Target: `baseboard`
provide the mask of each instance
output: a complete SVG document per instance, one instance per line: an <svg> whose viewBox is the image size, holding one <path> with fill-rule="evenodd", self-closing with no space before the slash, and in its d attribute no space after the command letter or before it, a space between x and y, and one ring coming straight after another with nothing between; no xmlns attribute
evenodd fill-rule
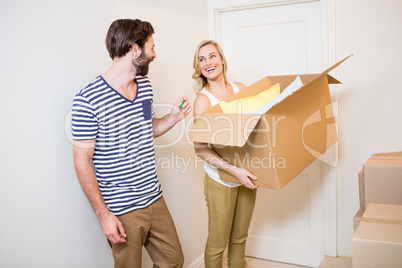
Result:
<svg viewBox="0 0 402 268"><path fill-rule="evenodd" d="M204 260L204 256L203 254L197 258L191 263L187 266L190 268L203 268L205 267Z"/></svg>

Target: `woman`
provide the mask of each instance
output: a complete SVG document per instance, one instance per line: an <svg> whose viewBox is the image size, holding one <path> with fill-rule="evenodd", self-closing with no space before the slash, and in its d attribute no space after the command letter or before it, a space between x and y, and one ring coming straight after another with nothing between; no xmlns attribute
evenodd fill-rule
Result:
<svg viewBox="0 0 402 268"><path fill-rule="evenodd" d="M209 220L208 225L208 237L205 252L205 264L206 268L222 267L222 256L225 249L228 244L228 266L232 268L237 267L246 267L245 254L245 247L250 223L254 207L257 187L253 183L257 178L246 169L236 167L226 162L206 144L200 143L195 143L195 151L198 157L204 160L204 169L206 173L204 184L204 191L207 203ZM227 81L226 75L227 71L227 63L221 47L217 42L210 40L205 40L198 45L195 54L193 66L195 70L193 77L195 81L195 89L197 96L194 105L194 116L195 120L206 110L246 87L241 83ZM227 182L220 179L217 168L227 171L238 179L239 183Z"/></svg>

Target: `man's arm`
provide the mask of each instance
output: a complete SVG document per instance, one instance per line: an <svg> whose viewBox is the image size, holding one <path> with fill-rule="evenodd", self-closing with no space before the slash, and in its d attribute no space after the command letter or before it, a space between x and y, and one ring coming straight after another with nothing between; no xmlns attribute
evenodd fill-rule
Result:
<svg viewBox="0 0 402 268"><path fill-rule="evenodd" d="M96 177L92 168L92 159L94 152L95 144L95 140L85 141L75 141L73 143L74 147L73 151L74 165L78 179L83 190L90 202L100 220L103 233L113 243L126 242L125 238L126 236L124 229L120 221L108 209L104 201L99 188Z"/></svg>
<svg viewBox="0 0 402 268"><path fill-rule="evenodd" d="M171 112L162 118L153 118L153 133L155 138L160 136L162 135L172 128L175 124L183 119L189 114L191 110L191 106L190 102L187 97L184 95L177 99Z"/></svg>

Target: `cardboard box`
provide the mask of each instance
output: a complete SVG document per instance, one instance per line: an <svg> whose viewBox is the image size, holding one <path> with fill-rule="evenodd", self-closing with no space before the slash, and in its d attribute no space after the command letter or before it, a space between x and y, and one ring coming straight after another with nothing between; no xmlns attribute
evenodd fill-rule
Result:
<svg viewBox="0 0 402 268"><path fill-rule="evenodd" d="M372 155L371 158L374 159L385 159L383 158L390 159L402 159L402 152L390 152L386 153L377 153Z"/></svg>
<svg viewBox="0 0 402 268"><path fill-rule="evenodd" d="M192 141L211 144L213 149L222 157L230 163L236 166L245 168L258 177L255 184L266 188L281 189L336 142L337 136L332 104L328 85L341 83L327 74L348 58L346 58L320 74L310 74L300 75L303 85L294 93L275 105L263 115L249 114L223 114L219 104L212 107L196 120L189 132L189 136ZM283 76L268 76L227 99L226 101L236 100L255 95L279 83L282 91L299 75L285 75ZM220 178L227 181L238 182L237 178L219 168Z"/></svg>
<svg viewBox="0 0 402 268"><path fill-rule="evenodd" d="M359 193L359 195L360 207L365 207L365 203L364 188L364 176L363 167L358 174Z"/></svg>
<svg viewBox="0 0 402 268"><path fill-rule="evenodd" d="M382 204L375 204L371 203L363 213L362 220L358 226L353 237L352 244L352 260L354 268L365 267L402 267L402 205ZM365 208L362 208L358 211L360 212Z"/></svg>
<svg viewBox="0 0 402 268"><path fill-rule="evenodd" d="M354 231L355 233L359 225L363 218L364 211L364 207L360 207L360 208L356 214L355 215L353 219L354 227Z"/></svg>
<svg viewBox="0 0 402 268"><path fill-rule="evenodd" d="M370 203L362 216L362 220L366 222L378 222L394 224L402 224L402 205L384 204L378 204Z"/></svg>
<svg viewBox="0 0 402 268"><path fill-rule="evenodd" d="M390 156L391 155L385 156L373 155L364 165L364 205L366 209L370 203L393 204L397 204L402 205L402 157L397 157L396 155Z"/></svg>
<svg viewBox="0 0 402 268"><path fill-rule="evenodd" d="M352 256L353 268L377 268L381 267L394 268L398 268L402 267L402 224L393 224L374 222L368 222L362 221L354 234L352 242Z"/></svg>

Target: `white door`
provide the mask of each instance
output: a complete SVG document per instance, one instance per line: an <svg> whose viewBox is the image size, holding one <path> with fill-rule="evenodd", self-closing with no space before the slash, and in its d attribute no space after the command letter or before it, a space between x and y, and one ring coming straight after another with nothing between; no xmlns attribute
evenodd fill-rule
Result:
<svg viewBox="0 0 402 268"><path fill-rule="evenodd" d="M268 75L304 74L309 73L320 73L325 70L325 55L323 31L322 7L320 1L294 1L294 4L287 0L285 4L260 5L250 8L237 8L221 11L215 27L215 38L221 43L228 62L229 79L249 85ZM318 267L325 255L327 224L328 217L326 212L325 185L323 177L323 163L317 160L280 191L263 188L258 189L257 202L249 234L246 254L253 257L309 266Z"/></svg>

